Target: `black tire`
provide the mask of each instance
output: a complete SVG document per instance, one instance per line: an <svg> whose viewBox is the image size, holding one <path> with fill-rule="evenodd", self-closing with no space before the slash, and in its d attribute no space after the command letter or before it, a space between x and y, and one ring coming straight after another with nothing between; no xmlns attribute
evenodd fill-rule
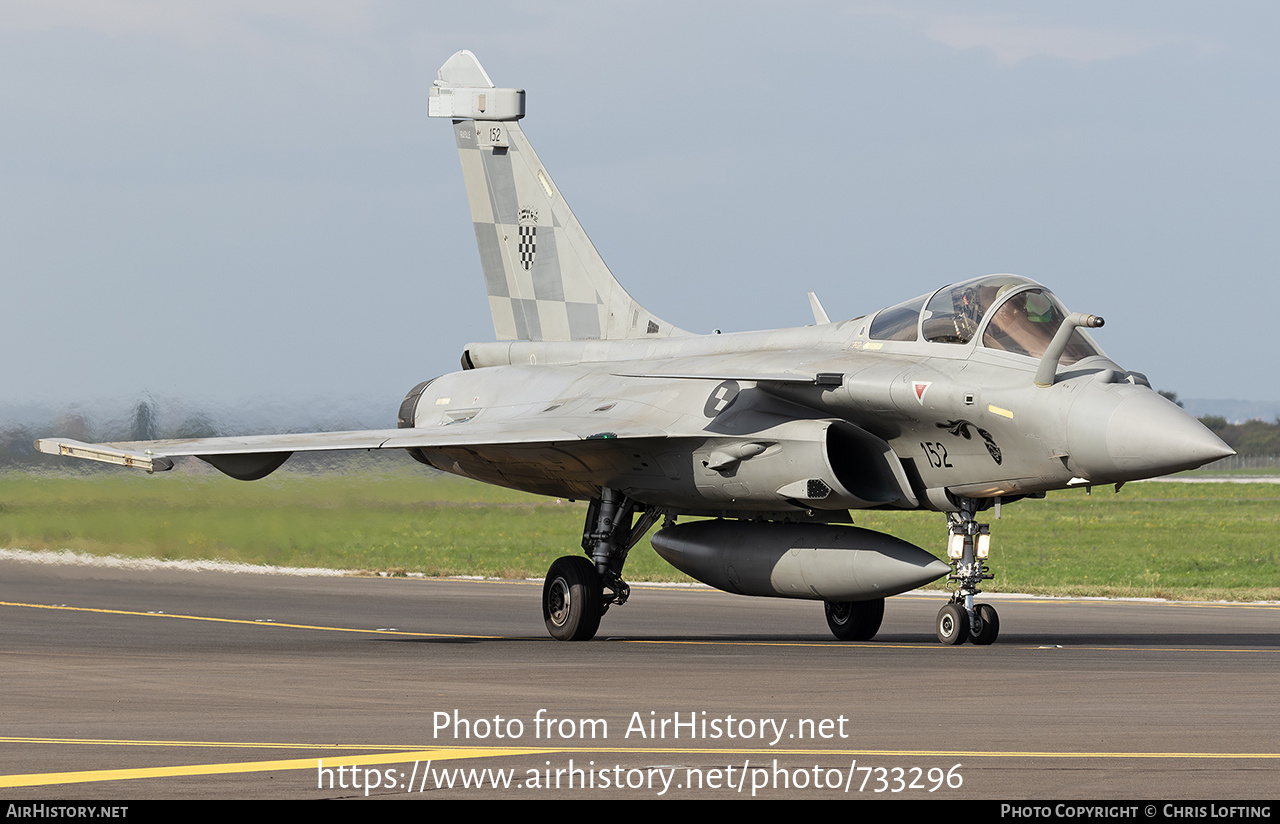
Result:
<svg viewBox="0 0 1280 824"><path fill-rule="evenodd" d="M602 614L602 581L591 561L582 556L564 556L552 563L545 580L542 599L545 624L551 635L560 641L585 641L593 638L598 629Z"/></svg>
<svg viewBox="0 0 1280 824"><path fill-rule="evenodd" d="M999 619L996 610L988 604L981 604L976 607L975 611L980 622L976 632L971 627L970 642L976 645L990 645L997 639L999 632Z"/></svg>
<svg viewBox="0 0 1280 824"><path fill-rule="evenodd" d="M936 621L936 634L939 641L945 645L962 645L969 636L969 624L967 612L955 604L948 603L939 611Z"/></svg>
<svg viewBox="0 0 1280 824"><path fill-rule="evenodd" d="M835 638L842 641L869 641L875 636L881 625L884 613L885 598L864 601L844 602L825 602L825 612L828 625Z"/></svg>

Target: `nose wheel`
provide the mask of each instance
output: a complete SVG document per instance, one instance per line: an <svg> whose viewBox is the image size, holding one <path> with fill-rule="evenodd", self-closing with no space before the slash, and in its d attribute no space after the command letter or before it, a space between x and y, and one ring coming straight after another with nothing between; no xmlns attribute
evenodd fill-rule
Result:
<svg viewBox="0 0 1280 824"><path fill-rule="evenodd" d="M935 624L936 634L939 642L945 645L959 645L969 641L975 645L991 645L999 635L999 619L996 610L988 604L975 605L972 621L964 605L957 603L949 603L939 611Z"/></svg>
<svg viewBox="0 0 1280 824"><path fill-rule="evenodd" d="M991 645L999 635L999 621L997 611L988 604L980 604L975 609L976 619L972 624L970 630L970 641L976 645Z"/></svg>
<svg viewBox="0 0 1280 824"><path fill-rule="evenodd" d="M969 638L969 622L967 613L956 604L950 603L941 608L937 616L935 625L937 638L943 645L961 645Z"/></svg>

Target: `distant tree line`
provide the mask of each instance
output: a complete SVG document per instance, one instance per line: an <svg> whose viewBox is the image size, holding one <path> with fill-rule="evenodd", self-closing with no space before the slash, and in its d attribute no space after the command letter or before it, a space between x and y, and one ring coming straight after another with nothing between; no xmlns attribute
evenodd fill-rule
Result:
<svg viewBox="0 0 1280 824"><path fill-rule="evenodd" d="M88 466L85 462L70 462L37 452L34 447L35 438L60 437L91 443L125 442L163 439L217 437L226 434L264 434L342 429L365 429L389 425L385 422L364 420L358 415L330 420L304 419L306 415L325 414L326 410L311 409L303 405L298 420L269 420L267 416L256 418L245 415L246 424L233 410L237 423L226 424L207 412L176 401L160 404L149 396L145 396L128 408L128 412L108 420L92 416L77 406L55 415L46 423L0 421L0 468Z"/></svg>
<svg viewBox="0 0 1280 824"><path fill-rule="evenodd" d="M1273 457L1280 456L1280 417L1271 423L1256 419L1240 423L1229 423L1224 416L1206 415L1197 419L1237 452L1238 457L1244 458L1255 457ZM1183 403L1179 400L1176 392L1161 390L1159 394L1181 407Z"/></svg>
<svg viewBox="0 0 1280 824"><path fill-rule="evenodd" d="M180 418L176 424L162 426L162 417L155 401L145 398L136 403L130 415L124 419L104 422L95 421L78 407L63 413L47 424L30 425L0 423L0 465L19 466L41 465L57 459L37 452L34 447L35 439L43 437L63 437L91 443L149 440L168 438L214 437L220 435L219 427L204 413L199 411L188 413Z"/></svg>

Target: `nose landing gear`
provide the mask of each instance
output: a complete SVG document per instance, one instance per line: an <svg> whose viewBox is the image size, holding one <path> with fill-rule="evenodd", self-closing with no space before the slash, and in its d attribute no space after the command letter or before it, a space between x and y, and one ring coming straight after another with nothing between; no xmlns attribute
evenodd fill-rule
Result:
<svg viewBox="0 0 1280 824"><path fill-rule="evenodd" d="M938 613L935 625L937 638L943 645L959 645L968 640L977 645L989 645L995 641L999 632L999 619L996 610L988 604L974 604L974 597L980 593L980 581L993 579L995 575L988 573L984 562L989 555L990 538L989 525L975 523L976 502L971 499L963 499L961 511L948 513L948 559L954 569L947 579L952 588L951 600Z"/></svg>

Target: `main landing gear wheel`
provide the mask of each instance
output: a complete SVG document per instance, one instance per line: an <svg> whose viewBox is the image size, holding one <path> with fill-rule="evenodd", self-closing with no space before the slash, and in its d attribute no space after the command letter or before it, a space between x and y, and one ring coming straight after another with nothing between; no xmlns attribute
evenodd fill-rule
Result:
<svg viewBox="0 0 1280 824"><path fill-rule="evenodd" d="M997 612L993 607L987 604L982 604L975 607L977 620L971 629L970 642L976 645L990 645L995 641L999 633L999 621Z"/></svg>
<svg viewBox="0 0 1280 824"><path fill-rule="evenodd" d="M590 560L580 556L564 556L553 562L546 577L543 590L543 610L545 623L551 635L559 641L585 641L593 638L598 629L603 611L601 578Z"/></svg>
<svg viewBox="0 0 1280 824"><path fill-rule="evenodd" d="M969 636L969 621L965 609L949 602L939 611L936 621L936 632L938 640L945 645L962 645Z"/></svg>
<svg viewBox="0 0 1280 824"><path fill-rule="evenodd" d="M880 598L871 600L848 602L825 602L825 612L828 625L835 638L842 641L869 641L876 635L883 619L885 599Z"/></svg>

